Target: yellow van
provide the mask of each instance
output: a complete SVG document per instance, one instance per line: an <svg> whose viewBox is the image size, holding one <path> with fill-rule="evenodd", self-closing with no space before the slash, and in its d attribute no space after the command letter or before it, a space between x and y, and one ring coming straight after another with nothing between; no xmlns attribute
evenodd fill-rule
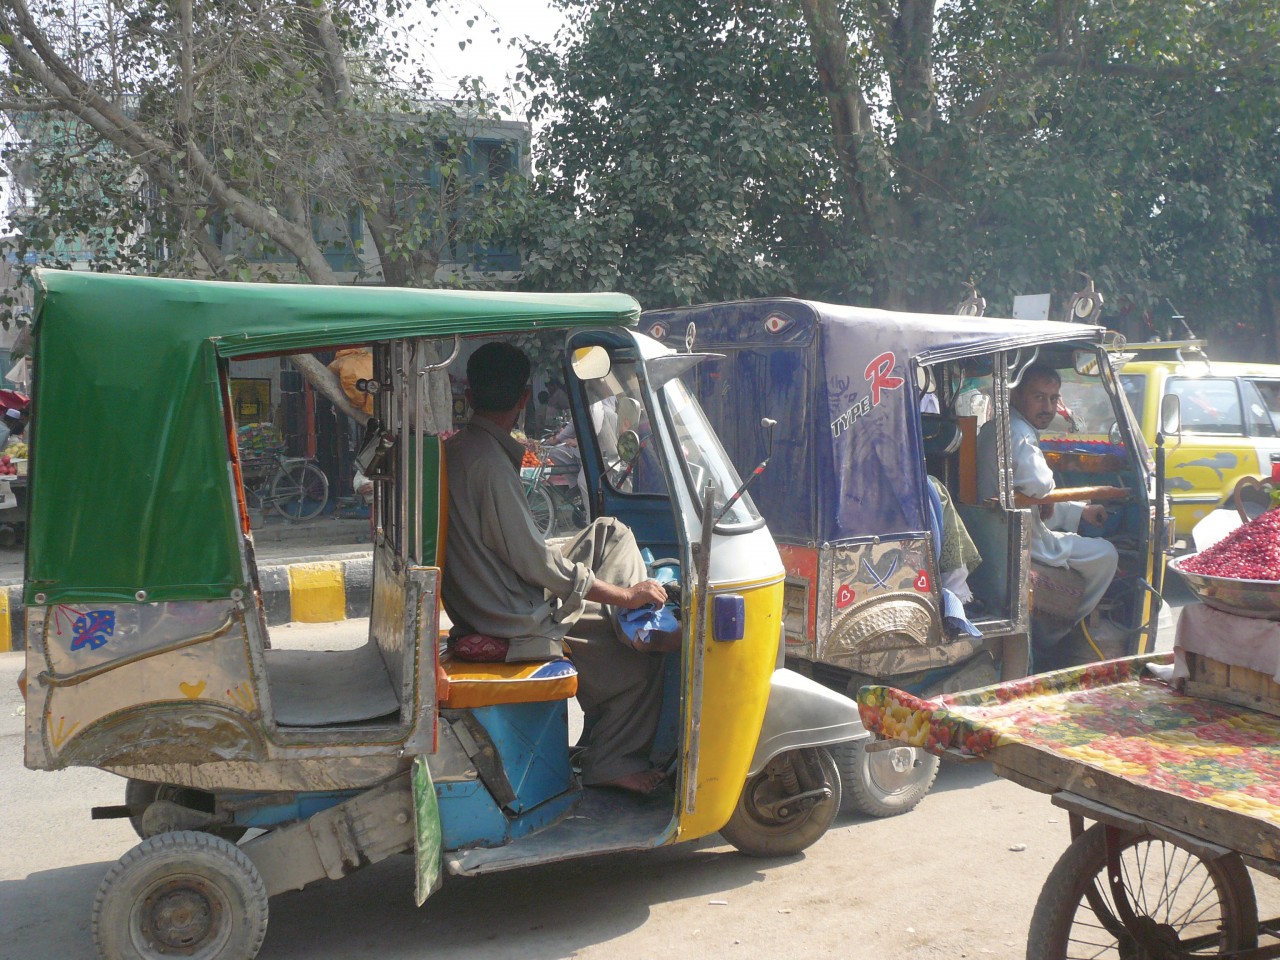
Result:
<svg viewBox="0 0 1280 960"><path fill-rule="evenodd" d="M1280 365L1211 361L1205 352L1203 339L1126 345L1122 351L1133 356L1121 367L1120 378L1130 404L1148 442L1154 442L1161 398L1168 393L1180 398L1182 437L1166 441L1166 485L1178 538L1188 538L1196 523L1229 498L1239 478L1271 476L1273 461L1280 472Z"/></svg>

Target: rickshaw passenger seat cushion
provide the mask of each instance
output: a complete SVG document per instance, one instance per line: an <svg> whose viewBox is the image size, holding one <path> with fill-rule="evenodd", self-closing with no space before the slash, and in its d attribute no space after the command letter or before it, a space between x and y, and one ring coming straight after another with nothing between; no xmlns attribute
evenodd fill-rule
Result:
<svg viewBox="0 0 1280 960"><path fill-rule="evenodd" d="M506 704L566 700L576 695L579 675L570 660L563 658L547 661L505 663L477 663L462 661L447 655L439 661L448 678L448 697L441 705L451 709L461 709Z"/></svg>
<svg viewBox="0 0 1280 960"><path fill-rule="evenodd" d="M1085 581L1082 575L1074 570L1033 562L1030 569L1031 609L1035 616L1058 622L1074 622L1085 590Z"/></svg>
<svg viewBox="0 0 1280 960"><path fill-rule="evenodd" d="M476 633L449 639L448 644L451 654L458 660L472 662L505 662L510 644L506 639L496 638Z"/></svg>

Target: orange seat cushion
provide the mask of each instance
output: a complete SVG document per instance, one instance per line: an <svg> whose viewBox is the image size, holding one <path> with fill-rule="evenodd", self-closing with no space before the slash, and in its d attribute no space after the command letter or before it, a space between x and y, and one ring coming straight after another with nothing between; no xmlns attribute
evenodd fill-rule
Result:
<svg viewBox="0 0 1280 960"><path fill-rule="evenodd" d="M481 663L461 661L445 655L439 662L447 677L447 697L442 699L441 706L454 709L470 708L503 704L537 702L567 699L577 694L578 672L567 658L544 661L504 663Z"/></svg>

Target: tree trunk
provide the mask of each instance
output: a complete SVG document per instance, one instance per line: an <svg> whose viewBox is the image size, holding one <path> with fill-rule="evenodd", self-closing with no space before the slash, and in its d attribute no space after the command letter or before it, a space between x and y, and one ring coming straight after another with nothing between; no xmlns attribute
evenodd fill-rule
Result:
<svg viewBox="0 0 1280 960"><path fill-rule="evenodd" d="M887 155L877 135L869 106L859 87L850 61L847 35L835 0L799 0L810 37L810 43L820 84L827 101L833 132L833 146L849 202L845 216L862 222L858 229L849 229L850 235L860 233L872 239L878 261L877 275L871 279L877 305L896 306L899 296L888 270L889 262L886 252L898 233L898 211L892 189L892 178Z"/></svg>

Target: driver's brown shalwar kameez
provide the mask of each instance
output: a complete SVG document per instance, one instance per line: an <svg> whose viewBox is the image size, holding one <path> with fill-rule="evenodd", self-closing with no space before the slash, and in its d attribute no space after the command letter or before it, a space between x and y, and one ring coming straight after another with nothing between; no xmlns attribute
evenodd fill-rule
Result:
<svg viewBox="0 0 1280 960"><path fill-rule="evenodd" d="M583 709L589 735L581 759L584 784L604 783L651 768L650 756L662 701L663 657L632 650L618 628L615 609L585 599L596 579L626 587L645 579L647 573L631 530L614 518L599 518L561 548L546 543L536 529L519 474L524 446L487 419L478 416L444 445L449 497L446 556L441 595L452 624L451 637L477 633L509 640L508 661L546 659L561 656L563 640L579 673L578 699Z"/></svg>

